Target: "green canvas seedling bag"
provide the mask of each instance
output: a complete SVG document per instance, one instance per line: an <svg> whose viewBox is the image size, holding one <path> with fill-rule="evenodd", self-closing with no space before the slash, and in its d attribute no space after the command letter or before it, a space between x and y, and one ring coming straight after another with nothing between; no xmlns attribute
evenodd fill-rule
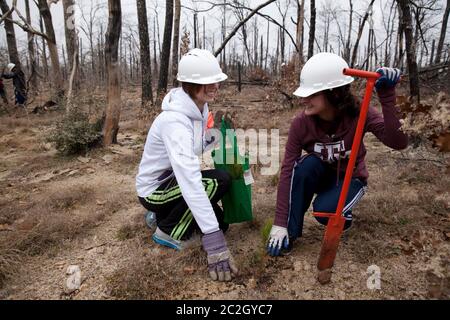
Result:
<svg viewBox="0 0 450 320"><path fill-rule="evenodd" d="M230 190L226 193L222 199L222 203L224 214L224 221L229 224L253 220L252 211L251 188L251 181L245 179L244 175L251 175L248 155L242 156L239 153L235 131L231 127L229 123L222 118L221 129L220 129L222 138L220 148L212 151L212 156L215 168L225 170L230 174L232 179ZM231 149L226 147L226 139L228 139L232 145Z"/></svg>

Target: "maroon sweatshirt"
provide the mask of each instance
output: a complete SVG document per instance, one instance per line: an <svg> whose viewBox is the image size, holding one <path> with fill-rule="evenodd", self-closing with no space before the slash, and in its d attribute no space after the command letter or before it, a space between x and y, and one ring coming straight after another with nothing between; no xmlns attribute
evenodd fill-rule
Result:
<svg viewBox="0 0 450 320"><path fill-rule="evenodd" d="M347 115L341 115L331 122L323 120L316 116L307 116L303 111L292 121L288 136L283 164L282 164L277 196L276 214L274 224L278 226L287 227L292 172L296 162L301 156L303 150L308 154L313 153L332 166L340 177L344 177L358 120L358 116L353 118ZM395 105L395 88L380 90L378 94L381 103L383 116L373 107L369 107L364 133L371 132L383 143L387 146L394 149L401 149L406 148L408 141L407 135L398 129L401 125L397 116L397 111ZM367 183L368 173L365 162L366 149L362 141L357 157L353 176Z"/></svg>

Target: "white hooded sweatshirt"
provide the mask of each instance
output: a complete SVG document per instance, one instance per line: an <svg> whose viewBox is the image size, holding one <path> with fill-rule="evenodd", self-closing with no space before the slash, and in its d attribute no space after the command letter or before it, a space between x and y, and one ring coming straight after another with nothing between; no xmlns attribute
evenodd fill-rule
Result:
<svg viewBox="0 0 450 320"><path fill-rule="evenodd" d="M145 145L136 180L136 187L139 197L148 197L165 181L175 175L183 197L191 211L203 234L207 234L219 230L218 222L203 185L199 157L205 149L205 132L208 115L208 107L205 103L202 113L187 93L181 87L171 90L164 98L162 104L163 112L156 117L149 131ZM163 179L158 179L168 170L172 170L173 174Z"/></svg>

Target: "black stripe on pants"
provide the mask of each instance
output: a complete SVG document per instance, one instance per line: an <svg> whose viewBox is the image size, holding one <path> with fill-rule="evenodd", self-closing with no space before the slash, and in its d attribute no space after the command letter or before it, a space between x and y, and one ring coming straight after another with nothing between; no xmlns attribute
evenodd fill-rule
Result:
<svg viewBox="0 0 450 320"><path fill-rule="evenodd" d="M177 240L185 240L191 237L194 231L199 229L199 228L181 193L175 177L173 177L161 185L149 196L145 198L139 197L141 204L148 210L155 212L157 225L161 230ZM228 224L224 223L224 216L223 211L217 203L229 189L231 185L231 177L226 171L216 169L201 171L202 177L202 181L213 208L215 214L219 224L219 228L225 232L228 228Z"/></svg>

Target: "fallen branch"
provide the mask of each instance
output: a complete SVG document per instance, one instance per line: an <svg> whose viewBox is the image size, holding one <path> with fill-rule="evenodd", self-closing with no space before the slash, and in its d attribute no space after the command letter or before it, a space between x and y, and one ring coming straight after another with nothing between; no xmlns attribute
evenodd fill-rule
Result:
<svg viewBox="0 0 450 320"><path fill-rule="evenodd" d="M271 83L268 81L241 81L241 84L246 85L268 85ZM236 84L239 82L237 81L227 81L224 83L229 84Z"/></svg>

